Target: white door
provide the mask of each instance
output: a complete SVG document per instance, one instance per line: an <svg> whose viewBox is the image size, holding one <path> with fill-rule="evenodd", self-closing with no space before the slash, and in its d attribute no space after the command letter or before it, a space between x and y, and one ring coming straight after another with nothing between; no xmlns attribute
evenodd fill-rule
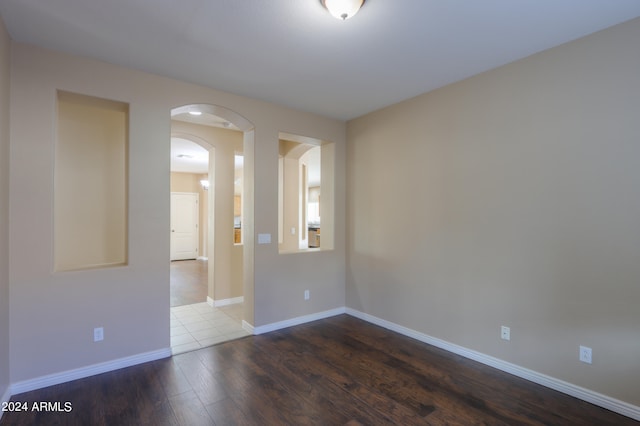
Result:
<svg viewBox="0 0 640 426"><path fill-rule="evenodd" d="M171 224L170 251L171 260L177 260L194 259L198 257L198 250L199 242L198 233L199 211L199 194L195 193L183 193L171 192L171 201L170 220Z"/></svg>

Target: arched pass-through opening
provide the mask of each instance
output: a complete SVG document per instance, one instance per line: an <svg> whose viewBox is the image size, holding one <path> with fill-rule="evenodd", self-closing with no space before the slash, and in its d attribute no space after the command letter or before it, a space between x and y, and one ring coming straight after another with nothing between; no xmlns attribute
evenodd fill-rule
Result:
<svg viewBox="0 0 640 426"><path fill-rule="evenodd" d="M250 332L254 319L253 253L254 249L253 235L254 223L253 208L254 180L253 175L254 137L253 124L236 112L224 107L208 104L188 104L171 109L171 137L189 140L205 148L209 153L208 179L210 187L205 193L208 210L207 217L202 219L206 228L206 239L203 251L208 259L207 288L207 301L209 305L223 310L239 302L233 314L244 329ZM234 170L233 162L226 161L239 153L244 156L244 166L242 170L242 199L241 208L243 243L233 245L234 216L230 216L228 206L234 204L233 179L231 179L231 190L229 194L229 169ZM172 349L175 354L227 340L220 336L209 335L205 332L191 332L192 339L185 335L179 338L173 335L195 329L184 322L177 321L172 308ZM228 289L233 264L242 279L236 283L233 291ZM239 251L241 262L231 259ZM239 335L231 330L227 335ZM232 233L228 242L227 233ZM219 327L218 331L224 331L224 327ZM205 306L200 306L204 312Z"/></svg>

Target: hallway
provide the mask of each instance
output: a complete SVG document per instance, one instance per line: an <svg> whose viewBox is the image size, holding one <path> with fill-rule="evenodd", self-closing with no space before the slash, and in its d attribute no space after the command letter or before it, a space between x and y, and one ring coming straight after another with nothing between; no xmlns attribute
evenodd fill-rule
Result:
<svg viewBox="0 0 640 426"><path fill-rule="evenodd" d="M170 266L170 306L174 307L204 302L207 300L207 277L208 265L206 260L182 260L178 261L171 261Z"/></svg>
<svg viewBox="0 0 640 426"><path fill-rule="evenodd" d="M171 261L171 286L170 331L172 354L178 354L210 346L249 335L242 327L243 303L217 307L213 307L207 303L207 261L199 260Z"/></svg>

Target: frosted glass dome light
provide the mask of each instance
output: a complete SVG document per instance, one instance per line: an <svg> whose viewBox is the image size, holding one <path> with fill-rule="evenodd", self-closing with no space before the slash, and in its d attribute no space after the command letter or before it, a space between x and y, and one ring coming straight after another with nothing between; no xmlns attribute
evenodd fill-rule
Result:
<svg viewBox="0 0 640 426"><path fill-rule="evenodd" d="M349 19L357 13L363 4L365 0L320 0L323 5L330 13L332 15L338 19L343 20Z"/></svg>

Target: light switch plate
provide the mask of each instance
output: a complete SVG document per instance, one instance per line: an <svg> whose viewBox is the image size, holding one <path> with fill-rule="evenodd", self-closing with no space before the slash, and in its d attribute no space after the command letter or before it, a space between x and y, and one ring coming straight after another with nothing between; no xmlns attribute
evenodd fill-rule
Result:
<svg viewBox="0 0 640 426"><path fill-rule="evenodd" d="M258 234L258 244L270 244L271 242L271 234L267 234L269 233L265 234Z"/></svg>

